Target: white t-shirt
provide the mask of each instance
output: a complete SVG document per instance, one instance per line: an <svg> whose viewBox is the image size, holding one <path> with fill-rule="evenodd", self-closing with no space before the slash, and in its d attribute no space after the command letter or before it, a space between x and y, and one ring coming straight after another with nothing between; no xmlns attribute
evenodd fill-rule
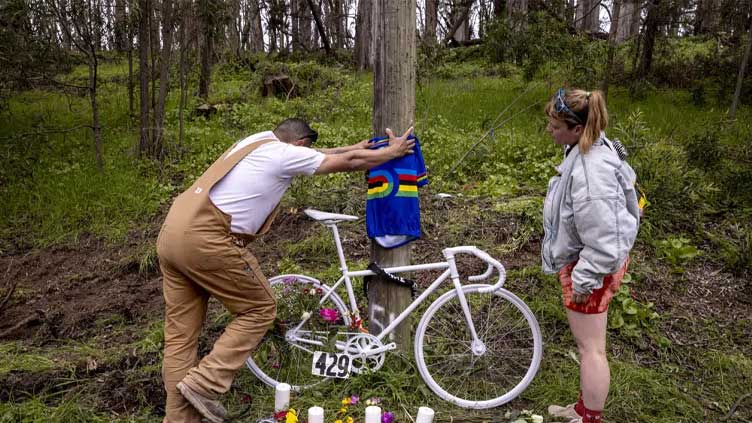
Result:
<svg viewBox="0 0 752 423"><path fill-rule="evenodd" d="M311 148L301 147L280 142L270 130L252 135L243 140L229 153L228 157L238 150L254 142L271 139L277 140L261 146L245 157L222 179L215 184L209 195L211 201L222 211L231 216L231 231L235 233L256 234L290 185L294 176L303 174L312 176L324 159L325 155Z"/></svg>

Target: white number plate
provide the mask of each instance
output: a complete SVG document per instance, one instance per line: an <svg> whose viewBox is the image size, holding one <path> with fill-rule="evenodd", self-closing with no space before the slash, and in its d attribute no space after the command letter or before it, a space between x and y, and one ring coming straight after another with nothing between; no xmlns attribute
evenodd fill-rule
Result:
<svg viewBox="0 0 752 423"><path fill-rule="evenodd" d="M332 378L348 378L350 373L351 360L349 355L345 354L336 354L319 351L315 351L313 355L312 370L312 374L323 377Z"/></svg>

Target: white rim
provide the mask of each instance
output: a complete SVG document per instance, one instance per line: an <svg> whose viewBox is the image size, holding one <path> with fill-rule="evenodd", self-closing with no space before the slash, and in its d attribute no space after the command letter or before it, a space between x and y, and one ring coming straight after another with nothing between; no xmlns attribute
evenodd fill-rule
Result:
<svg viewBox="0 0 752 423"><path fill-rule="evenodd" d="M500 289L488 294L497 295L507 300L521 312L527 321L533 336L533 355L530 366L522 380L512 389L500 397L483 401L472 401L463 399L451 394L438 385L428 371L423 353L423 339L428 323L438 309L457 295L455 290L449 291L434 301L424 314L418 326L416 333L414 353L416 358L416 363L420 373L425 382L433 392L443 399L464 408L483 409L497 407L514 399L526 389L532 381L538 370L542 356L542 340L538 323L529 307L519 298L505 289ZM468 293L478 292L480 288L486 288L491 285L468 285L463 287L463 292Z"/></svg>
<svg viewBox="0 0 752 423"><path fill-rule="evenodd" d="M283 275L278 275L268 279L270 286L280 283L285 279L292 277L313 284L318 288L321 288L326 293L332 290L326 285L316 279L305 275L291 274L285 274ZM277 384L284 382L275 380L269 376L258 366L250 355L246 361L246 365L253 374L264 383L275 388ZM346 312L348 311L343 301L336 292L332 292L328 299L333 301L343 317L345 326L349 325L350 319ZM291 389L297 393L304 389L317 385L322 382L327 381L323 379L319 382L308 385L291 385Z"/></svg>

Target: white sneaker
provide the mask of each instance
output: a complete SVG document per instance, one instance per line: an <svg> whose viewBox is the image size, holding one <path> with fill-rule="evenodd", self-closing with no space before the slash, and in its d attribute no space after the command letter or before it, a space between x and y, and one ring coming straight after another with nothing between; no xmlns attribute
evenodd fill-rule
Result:
<svg viewBox="0 0 752 423"><path fill-rule="evenodd" d="M581 422L581 418L575 410L575 402L564 407L556 405L550 405L548 408L548 414L554 417L568 419L567 422L570 423L576 423Z"/></svg>

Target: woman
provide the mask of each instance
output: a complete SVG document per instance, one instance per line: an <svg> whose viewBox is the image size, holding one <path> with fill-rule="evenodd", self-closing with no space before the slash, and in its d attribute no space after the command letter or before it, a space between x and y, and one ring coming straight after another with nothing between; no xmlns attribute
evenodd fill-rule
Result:
<svg viewBox="0 0 752 423"><path fill-rule="evenodd" d="M543 272L559 274L569 325L577 344L580 357L580 397L577 402L565 407L551 405L549 413L571 423L600 423L609 388L610 373L605 350L608 306L626 271L639 223L638 201L634 185L635 173L627 163L621 160L614 145L604 134L608 118L604 96L598 91L568 90L560 89L544 108L549 120L547 128L555 143L564 147L565 158L557 168L559 174L550 180L544 207L544 238L542 244Z"/></svg>

